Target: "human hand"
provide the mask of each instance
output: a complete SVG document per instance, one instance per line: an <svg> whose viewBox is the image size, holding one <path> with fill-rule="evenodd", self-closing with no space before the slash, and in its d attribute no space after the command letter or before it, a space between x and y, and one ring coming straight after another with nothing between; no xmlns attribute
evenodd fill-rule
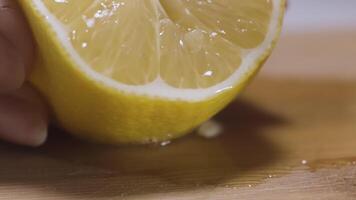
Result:
<svg viewBox="0 0 356 200"><path fill-rule="evenodd" d="M39 97L39 96L25 81L30 71L34 57L34 43L28 26L24 17L15 0L0 0L0 139L11 142L23 145L36 146L43 144L47 136L47 126L48 122L47 115L47 111L44 104Z"/></svg>

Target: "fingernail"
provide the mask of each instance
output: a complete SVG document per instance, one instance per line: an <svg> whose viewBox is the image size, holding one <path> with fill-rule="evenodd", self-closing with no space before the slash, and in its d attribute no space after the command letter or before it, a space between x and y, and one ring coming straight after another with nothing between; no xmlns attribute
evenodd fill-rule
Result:
<svg viewBox="0 0 356 200"><path fill-rule="evenodd" d="M37 128L38 129L33 130L33 132L29 138L27 140L27 145L31 146L36 147L40 146L44 144L47 138L48 132L47 125L46 127L45 123L42 123L42 126Z"/></svg>
<svg viewBox="0 0 356 200"><path fill-rule="evenodd" d="M42 145L45 141L47 137L47 123L46 118L39 110L36 105L32 105L24 99L17 98L12 96L0 97L0 139L2 139L10 142L34 147Z"/></svg>
<svg viewBox="0 0 356 200"><path fill-rule="evenodd" d="M10 42L7 41L7 40L0 36L0 93L3 93L15 90L21 87L25 79L26 74L25 69L25 67L21 58L19 54Z"/></svg>

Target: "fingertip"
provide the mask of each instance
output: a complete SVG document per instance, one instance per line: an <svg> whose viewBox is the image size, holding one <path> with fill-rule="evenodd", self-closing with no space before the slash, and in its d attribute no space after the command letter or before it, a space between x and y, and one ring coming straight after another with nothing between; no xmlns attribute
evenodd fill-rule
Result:
<svg viewBox="0 0 356 200"><path fill-rule="evenodd" d="M48 121L47 112L43 104L38 101L35 94L28 95L25 93L28 93L27 89L22 89L17 93L12 94L4 96L5 95L0 96L0 138L6 141L22 145L36 147L41 145L45 142L47 138L48 126Z"/></svg>
<svg viewBox="0 0 356 200"><path fill-rule="evenodd" d="M44 144L47 139L48 131L47 123L42 119L33 127L35 128L31 129L28 130L31 130L28 135L30 136L23 140L23 145L26 145L34 147L38 147Z"/></svg>

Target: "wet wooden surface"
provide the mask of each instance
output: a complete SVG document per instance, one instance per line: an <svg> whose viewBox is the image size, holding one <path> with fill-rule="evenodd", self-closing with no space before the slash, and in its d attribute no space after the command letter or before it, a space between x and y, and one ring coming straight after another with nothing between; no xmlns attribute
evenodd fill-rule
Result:
<svg viewBox="0 0 356 200"><path fill-rule="evenodd" d="M239 99L218 115L215 119L224 126L224 133L215 139L204 139L194 134L176 141L164 147L159 146L141 147L109 147L83 143L64 135L53 128L49 143L40 149L23 148L0 143L0 199L285 199L288 195L288 199L356 199L356 82L322 81L282 81L257 79Z"/></svg>
<svg viewBox="0 0 356 200"><path fill-rule="evenodd" d="M158 146L114 147L94 145L75 140L58 130L52 128L49 141L44 147L37 149L26 148L0 143L0 199L38 199L42 200L77 199L208 199L218 200L229 199L288 199L295 200L336 199L349 200L356 199L356 62L350 51L356 52L355 46L345 40L345 34L341 34L334 44L322 43L314 34L309 41L305 41L305 36L293 36L293 40L283 38L275 54L257 79L238 99L215 118L224 128L223 134L214 139L204 139L194 134L175 141L164 147ZM316 49L311 41L320 41L319 45L327 45ZM317 52L323 61L314 59ZM301 60L299 54L304 54L305 60ZM332 51L339 54L333 59ZM328 46L334 47L341 50L331 50ZM344 62L336 62L335 58ZM346 48L348 53L342 53ZM283 69L291 66L290 70Z"/></svg>

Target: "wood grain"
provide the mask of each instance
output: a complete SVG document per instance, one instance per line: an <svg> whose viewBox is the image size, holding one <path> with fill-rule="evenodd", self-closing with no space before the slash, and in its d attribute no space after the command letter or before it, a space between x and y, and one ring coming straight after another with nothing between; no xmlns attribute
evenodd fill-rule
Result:
<svg viewBox="0 0 356 200"><path fill-rule="evenodd" d="M324 32L312 31L313 32L287 33L283 34L273 54L263 69L263 76L267 77L280 79L281 77L296 78L302 78L308 80L320 79L329 80L349 81L356 80L356 76L355 69L356 61L355 57L356 53L356 45L351 44L355 41L356 30L355 28L348 30Z"/></svg>
<svg viewBox="0 0 356 200"><path fill-rule="evenodd" d="M0 199L175 199L285 199L286 195L290 199L356 199L356 136L355 132L356 110L356 84L352 83L333 82L277 81L259 79L244 93L242 98L231 105L215 118L224 126L224 133L216 139L206 139L193 135L176 141L165 147L156 146L112 147L83 143L67 136L53 128L49 143L40 149L28 149L4 144L0 144ZM306 160L306 165L301 161Z"/></svg>

